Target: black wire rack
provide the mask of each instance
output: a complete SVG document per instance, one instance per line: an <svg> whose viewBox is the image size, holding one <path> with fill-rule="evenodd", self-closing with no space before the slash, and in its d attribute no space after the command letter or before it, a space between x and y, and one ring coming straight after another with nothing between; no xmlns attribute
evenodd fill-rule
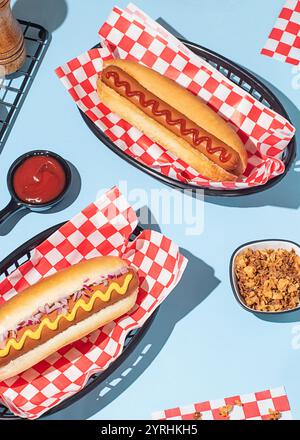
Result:
<svg viewBox="0 0 300 440"><path fill-rule="evenodd" d="M49 33L46 29L39 25L27 21L19 20L23 32L27 54L25 62L21 69L15 73L7 76L0 82L0 153L3 148L8 135L12 127L31 85L45 54L50 41Z"/></svg>
<svg viewBox="0 0 300 440"><path fill-rule="evenodd" d="M97 138L115 153L133 166L162 182L174 188L185 190L195 191L202 189L206 196L229 197L250 195L270 188L279 182L287 173L296 155L296 145L295 138L292 139L284 151L283 157L281 158L285 165L285 169L284 173L269 180L266 184L248 188L229 190L231 189L216 189L204 188L180 181L162 174L158 171L145 165L136 159L130 156L124 152L109 139L104 133L85 113L80 110L81 115L87 125ZM192 42L179 38L186 46L233 82L238 85L263 104L289 120L288 114L280 101L268 87L254 75L244 68L223 56L211 50ZM101 47L98 43L95 47Z"/></svg>
<svg viewBox="0 0 300 440"><path fill-rule="evenodd" d="M47 412L46 415L52 415L74 403L91 391L97 386L106 381L109 376L116 370L133 351L144 336L151 325L157 313L158 309L157 309L141 328L132 330L128 334L125 341L123 351L119 356L106 370L101 373L98 373L90 377L85 387L80 391L62 402ZM13 252L0 263L0 281L6 277L15 270L31 258L32 250L35 248L61 227L65 223L61 223L42 232L25 243ZM0 402L0 420L19 420L19 417L16 416L5 406ZM130 238L130 241L134 240L143 230L139 225L137 227Z"/></svg>

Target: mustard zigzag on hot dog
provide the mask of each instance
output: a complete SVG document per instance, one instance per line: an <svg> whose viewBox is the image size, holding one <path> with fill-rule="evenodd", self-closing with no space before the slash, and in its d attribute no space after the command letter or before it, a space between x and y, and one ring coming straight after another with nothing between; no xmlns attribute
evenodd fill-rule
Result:
<svg viewBox="0 0 300 440"><path fill-rule="evenodd" d="M77 312L80 308L89 313L93 308L96 299L100 299L100 300L105 302L109 301L112 291L116 291L118 294L123 295L126 293L129 284L133 277L133 274L128 274L122 286L120 286L117 282L113 282L109 287L106 292L102 292L98 290L94 293L87 304L83 299L79 299L75 304L71 312L66 314L62 314L58 315L54 321L50 321L49 317L44 318L37 329L34 332L30 329L26 330L19 341L13 338L9 339L4 349L0 350L0 358L5 356L9 353L11 346L16 350L21 350L23 347L27 338L37 340L41 337L42 329L46 326L51 330L57 330L60 319L65 319L71 322L75 319Z"/></svg>

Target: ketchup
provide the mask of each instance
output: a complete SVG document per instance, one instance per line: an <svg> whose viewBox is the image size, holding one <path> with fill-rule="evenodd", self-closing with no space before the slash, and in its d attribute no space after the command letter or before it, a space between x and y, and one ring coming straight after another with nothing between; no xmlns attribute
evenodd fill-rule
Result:
<svg viewBox="0 0 300 440"><path fill-rule="evenodd" d="M125 96L129 98L137 97L139 102L140 106L145 108L149 107L154 116L163 116L167 124L173 126L178 126L182 136L192 135L192 141L194 146L197 147L202 143L205 147L207 152L212 155L219 153L219 158L220 162L225 163L231 160L232 154L226 150L223 146L217 146L213 147L211 137L207 136L201 136L199 128L187 128L187 120L183 117L179 117L175 119L172 119L172 112L168 109L159 109L159 100L151 98L147 100L145 95L142 91L136 90L131 90L131 86L127 80L121 80L119 73L114 70L108 70L108 67L105 74L108 81L111 77L116 88L123 88Z"/></svg>
<svg viewBox="0 0 300 440"><path fill-rule="evenodd" d="M44 204L56 199L64 190L66 182L66 175L63 167L58 160L50 156L44 155L40 155L27 158L16 170L13 177L13 188L18 198L24 202L32 204Z"/></svg>

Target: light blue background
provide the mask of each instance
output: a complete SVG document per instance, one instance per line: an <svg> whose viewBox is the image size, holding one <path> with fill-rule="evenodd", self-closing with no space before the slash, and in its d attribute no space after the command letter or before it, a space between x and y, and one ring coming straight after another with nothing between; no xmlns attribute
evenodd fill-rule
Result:
<svg viewBox="0 0 300 440"><path fill-rule="evenodd" d="M283 181L272 189L254 196L232 199L206 198L204 216L205 224L203 234L196 236L185 236L185 225L161 225L161 231L179 244L190 260L190 264L180 285L162 307L149 332L126 362L108 381L106 395L100 398L101 386L72 406L51 418L79 418L112 419L149 418L153 411L165 408L285 385L295 418L300 419L300 382L299 377L300 351L292 348L293 331L299 334L299 312L268 320L264 320L242 309L233 296L228 277L228 263L233 250L243 242L263 238L284 238L300 242L299 217L299 188L300 174L292 168ZM22 218L8 235L0 237L0 258L2 259L23 242L51 225L70 218L94 199L98 190L115 185L121 179L128 182L128 189L143 188L149 193L152 188L162 189L163 185L127 164L102 145L84 124L76 107L64 88L53 73L54 68L89 48L97 42L97 31L114 4L125 6L128 1L72 0L67 1L67 16L62 20L65 4L62 0L18 0L15 10L19 18L30 18L53 30L51 44L0 157L0 173L3 183L0 198L1 206L8 202L9 195L4 183L6 174L11 162L21 154L33 148L48 148L62 155L73 163L82 176L82 189L76 201L64 211L48 214L30 214ZM296 128L300 126L299 110L300 94L292 81L296 74L290 66L259 55L260 51L284 2L280 0L186 0L182 1L162 0L136 0L136 4L155 19L162 17L187 39L212 49L253 71L270 85L284 104ZM150 349L139 358L146 345Z"/></svg>

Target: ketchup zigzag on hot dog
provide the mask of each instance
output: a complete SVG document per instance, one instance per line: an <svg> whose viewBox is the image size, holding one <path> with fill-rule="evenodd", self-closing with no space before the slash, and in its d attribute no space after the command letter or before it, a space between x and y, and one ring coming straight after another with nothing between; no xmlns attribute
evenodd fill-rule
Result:
<svg viewBox="0 0 300 440"><path fill-rule="evenodd" d="M111 60L104 63L103 70L97 81L97 90L102 102L114 112L140 130L153 140L172 152L204 176L212 180L222 181L229 180L236 180L245 170L247 162L247 154L241 140L231 127L218 115L197 97L173 81L146 67L131 61L121 60Z"/></svg>
<svg viewBox="0 0 300 440"><path fill-rule="evenodd" d="M99 257L80 263L48 277L17 295L0 307L0 380L4 380L17 374L29 368L66 345L85 336L100 327L124 314L132 308L136 301L138 290L138 278L136 272L121 259L116 257Z"/></svg>

